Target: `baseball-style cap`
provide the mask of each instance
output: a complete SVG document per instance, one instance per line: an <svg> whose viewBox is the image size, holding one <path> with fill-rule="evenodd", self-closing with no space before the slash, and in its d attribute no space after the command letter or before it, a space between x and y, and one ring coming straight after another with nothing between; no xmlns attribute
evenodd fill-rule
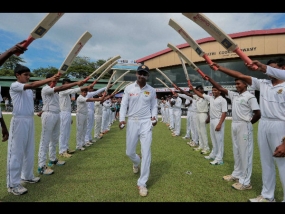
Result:
<svg viewBox="0 0 285 214"><path fill-rule="evenodd" d="M142 65L138 67L137 70L138 71L144 71L148 73L149 73L149 69L146 65Z"/></svg>

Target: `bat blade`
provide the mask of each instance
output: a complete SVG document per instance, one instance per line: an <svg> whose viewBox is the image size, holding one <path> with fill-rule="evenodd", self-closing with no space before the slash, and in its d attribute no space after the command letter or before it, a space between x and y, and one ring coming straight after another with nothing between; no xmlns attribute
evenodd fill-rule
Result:
<svg viewBox="0 0 285 214"><path fill-rule="evenodd" d="M87 30L86 32L84 32L74 45L73 47L68 54L64 61L60 67L59 71L62 75L63 74L67 71L74 60L75 58L79 53L83 47L88 41L92 36Z"/></svg>
<svg viewBox="0 0 285 214"><path fill-rule="evenodd" d="M169 25L181 35L190 46L199 56L204 58L209 65L213 64L213 63L206 53L205 53L196 41L180 26L177 22L172 19L169 20ZM214 67L215 70L218 70L216 69L218 68Z"/></svg>
<svg viewBox="0 0 285 214"><path fill-rule="evenodd" d="M86 78L83 80L86 82L94 75L97 73L101 72L103 70L107 67L115 62L117 63L116 61L120 58L122 57L119 55L116 56L112 58L107 61L92 73Z"/></svg>
<svg viewBox="0 0 285 214"><path fill-rule="evenodd" d="M37 25L31 32L25 43L22 44L23 47L26 48L28 47L30 43L36 39L41 38L48 32L51 28L64 14L65 13L48 13ZM18 56L21 54L19 53L14 54Z"/></svg>
<svg viewBox="0 0 285 214"><path fill-rule="evenodd" d="M167 46L177 53L179 57L180 57L190 66L195 70L204 78L205 78L205 75L193 62L187 57L175 46L170 43L169 42Z"/></svg>
<svg viewBox="0 0 285 214"><path fill-rule="evenodd" d="M181 13L185 16L197 24L201 27L206 31L222 45L226 50L231 51L237 54L245 63L250 64L252 63L252 61L239 47L229 35L227 34L211 20L203 14L201 13ZM255 69L257 69L257 66L254 66Z"/></svg>
<svg viewBox="0 0 285 214"><path fill-rule="evenodd" d="M234 51L238 46L230 36L229 36L211 20L203 14L201 13L181 13L185 16L190 19L205 30L206 31L220 43L223 47L229 51Z"/></svg>
<svg viewBox="0 0 285 214"><path fill-rule="evenodd" d="M78 55L80 51L86 43L92 36L88 31L85 31L81 36L76 42L70 51L60 67L58 73L61 75L67 72L67 71L77 55ZM54 87L56 83L52 83L50 87L52 88Z"/></svg>
<svg viewBox="0 0 285 214"><path fill-rule="evenodd" d="M192 37L180 26L177 22L172 19L169 20L169 25L181 35L185 40L195 51L199 56L203 57L203 56L205 53L202 49Z"/></svg>

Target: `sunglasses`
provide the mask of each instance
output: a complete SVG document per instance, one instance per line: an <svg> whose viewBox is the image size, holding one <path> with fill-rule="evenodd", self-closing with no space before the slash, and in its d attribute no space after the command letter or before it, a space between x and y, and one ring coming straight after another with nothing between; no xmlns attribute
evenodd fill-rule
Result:
<svg viewBox="0 0 285 214"><path fill-rule="evenodd" d="M140 75L147 76L148 76L148 73L144 71L140 71L136 72L138 73L138 75L142 76Z"/></svg>

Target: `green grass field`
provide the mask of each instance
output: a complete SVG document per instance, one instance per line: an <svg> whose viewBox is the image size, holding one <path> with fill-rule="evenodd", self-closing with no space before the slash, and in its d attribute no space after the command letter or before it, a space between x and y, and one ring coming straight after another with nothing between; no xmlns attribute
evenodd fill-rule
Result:
<svg viewBox="0 0 285 214"><path fill-rule="evenodd" d="M147 197L140 197L136 184L139 175L132 172L132 164L125 153L125 141L126 129L120 130L117 121L111 126L111 131L100 140L84 151L78 151L70 158L64 158L67 163L63 166L54 166L54 175L40 175L41 181L36 184L24 184L28 190L27 194L16 196L7 192L6 183L7 142L0 142L0 201L5 202L247 202L249 198L253 198L260 195L262 186L261 168L256 135L257 131L257 124L254 125L254 151L253 168L251 180L253 188L251 190L239 191L232 188L232 182L223 181L222 177L232 173L234 163L230 130L231 120L226 120L224 155L224 165L215 166L209 164L202 154L193 150L182 138L186 132L186 119L182 118L181 136L177 138L171 136L171 132L164 123L158 123L153 132L151 173L147 186L149 191ZM41 129L41 122L39 117L35 116L35 138L36 144L34 172L37 177L37 158ZM275 197L276 201L283 201L283 191L277 170ZM71 149L75 149L76 141L76 129L75 116L73 121L70 144ZM10 123L11 115L3 114L8 128ZM210 147L212 147L210 137L209 138ZM138 154L140 148L138 145ZM187 174L189 170L191 175Z"/></svg>

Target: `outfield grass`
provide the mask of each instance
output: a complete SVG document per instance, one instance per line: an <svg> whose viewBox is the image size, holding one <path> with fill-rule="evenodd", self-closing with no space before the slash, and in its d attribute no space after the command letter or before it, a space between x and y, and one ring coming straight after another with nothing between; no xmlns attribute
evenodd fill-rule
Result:
<svg viewBox="0 0 285 214"><path fill-rule="evenodd" d="M232 188L232 182L223 181L222 177L232 173L234 163L233 158L230 128L231 120L226 120L224 156L224 165L214 166L199 153L186 144L187 141L182 139L186 132L186 119L182 118L181 136L177 138L171 136L171 132L164 123L158 123L153 132L151 173L147 185L149 192L148 197L140 197L136 184L139 175L132 172L132 164L125 153L125 139L126 129L119 130L117 121L111 126L111 131L100 140L84 151L78 151L70 158L64 158L66 165L62 166L54 166L54 175L41 175L41 181L36 184L24 184L28 190L27 194L16 196L7 192L6 183L7 142L0 143L0 201L5 202L247 202L249 198L254 198L261 193L262 184L261 169L256 135L257 131L257 124L254 124L254 153L252 177L251 179L253 188L251 190L239 191ZM34 171L37 177L37 158L41 129L41 122L39 117L35 116L36 138L35 164ZM283 191L277 170L277 181L275 195L276 201L283 201ZM75 116L73 121L70 144L71 149L75 149L76 141L76 129ZM3 114L8 128L10 123L11 115ZM209 138L210 147L212 147L210 137ZM187 174L187 170L191 172L191 175Z"/></svg>

